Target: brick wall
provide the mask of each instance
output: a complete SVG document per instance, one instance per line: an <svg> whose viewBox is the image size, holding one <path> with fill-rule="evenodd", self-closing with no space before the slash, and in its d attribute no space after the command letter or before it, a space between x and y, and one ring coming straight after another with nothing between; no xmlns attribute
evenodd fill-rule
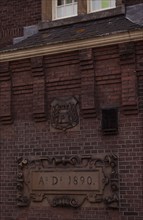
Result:
<svg viewBox="0 0 143 220"><path fill-rule="evenodd" d="M0 188L1 220L44 220L49 219L53 220L62 219L91 220L95 219L102 220L143 220L142 201L142 190L143 150L142 146L143 136L143 108L142 104L143 98L142 90L143 80L142 76L143 72L142 48L143 44L141 41L134 44L125 44L93 49L77 51L65 54L61 54L15 61L1 64L0 85L1 96L0 99L1 104L0 113L1 122L0 127L1 131L0 178ZM18 208L16 204L16 199L17 191L16 187L17 171L17 158L21 157L26 158L33 156L38 156L89 155L96 155L102 153L108 154L113 153L118 154L119 160L120 194L120 199L119 210L107 209L103 206L97 205L82 207L77 209L59 208L53 208L36 204L26 208ZM50 104L54 97L75 96L79 98L80 114L80 129L65 132L53 131L50 130ZM101 109L106 107L118 107L119 111L119 131L117 135L103 135L101 131Z"/></svg>
<svg viewBox="0 0 143 220"><path fill-rule="evenodd" d="M1 0L0 3L0 47L2 47L8 44L11 44L14 37L22 36L23 34L23 27L31 25L36 24L40 21L41 21L41 0L31 1L33 0L24 0L26 1L21 0L17 1L18 0Z"/></svg>

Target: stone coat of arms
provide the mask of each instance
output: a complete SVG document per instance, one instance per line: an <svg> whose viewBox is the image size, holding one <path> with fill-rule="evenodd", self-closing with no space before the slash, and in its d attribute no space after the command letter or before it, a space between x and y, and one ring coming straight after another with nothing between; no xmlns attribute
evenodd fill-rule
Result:
<svg viewBox="0 0 143 220"><path fill-rule="evenodd" d="M79 119L78 106L78 102L76 98L74 97L70 97L66 98L64 97L62 98L55 98L51 104L51 126L55 129L66 131L68 129L74 128L75 126L79 124Z"/></svg>

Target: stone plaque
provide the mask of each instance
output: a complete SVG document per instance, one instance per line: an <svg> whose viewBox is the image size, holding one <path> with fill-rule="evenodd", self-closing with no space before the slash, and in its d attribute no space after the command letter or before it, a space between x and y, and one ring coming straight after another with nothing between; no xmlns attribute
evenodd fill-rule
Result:
<svg viewBox="0 0 143 220"><path fill-rule="evenodd" d="M32 202L41 203L46 200L50 206L65 206L78 207L84 204L85 200L93 204L101 203L110 207L118 208L118 184L117 161L117 157L114 155L107 155L102 158L94 158L90 156L83 156L81 157L77 156L67 157L39 158L31 160L23 160L22 157L19 161L19 169L17 185L18 189L18 206L28 206Z"/></svg>

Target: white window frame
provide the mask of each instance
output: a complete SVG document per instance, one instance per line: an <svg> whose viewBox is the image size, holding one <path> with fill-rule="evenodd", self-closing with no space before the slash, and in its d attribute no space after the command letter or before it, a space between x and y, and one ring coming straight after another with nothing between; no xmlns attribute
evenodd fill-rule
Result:
<svg viewBox="0 0 143 220"><path fill-rule="evenodd" d="M92 7L92 1L94 0L87 0L87 9L88 13L96 12L101 11L108 10L116 7L116 1L118 0L111 0L109 1L113 1L113 6L105 8L102 8L98 9L98 8L93 10ZM96 1L100 1L102 0L98 0Z"/></svg>
<svg viewBox="0 0 143 220"><path fill-rule="evenodd" d="M64 5L62 6L58 6L58 0L52 0L52 18L53 20L57 20L65 18L77 16L78 14L78 1L76 2L73 1L75 0L72 0L72 3L66 4L66 0L64 0ZM74 6L72 7L77 6L77 12L75 14L69 15L58 17L57 12L58 8L64 8L65 11L67 6Z"/></svg>

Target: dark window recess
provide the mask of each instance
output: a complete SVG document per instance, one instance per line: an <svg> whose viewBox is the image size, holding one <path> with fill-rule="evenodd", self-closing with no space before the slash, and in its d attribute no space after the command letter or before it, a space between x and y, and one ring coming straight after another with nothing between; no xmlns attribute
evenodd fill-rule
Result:
<svg viewBox="0 0 143 220"><path fill-rule="evenodd" d="M112 109L102 109L102 130L104 134L116 134L118 130L118 110L114 108L110 108Z"/></svg>

